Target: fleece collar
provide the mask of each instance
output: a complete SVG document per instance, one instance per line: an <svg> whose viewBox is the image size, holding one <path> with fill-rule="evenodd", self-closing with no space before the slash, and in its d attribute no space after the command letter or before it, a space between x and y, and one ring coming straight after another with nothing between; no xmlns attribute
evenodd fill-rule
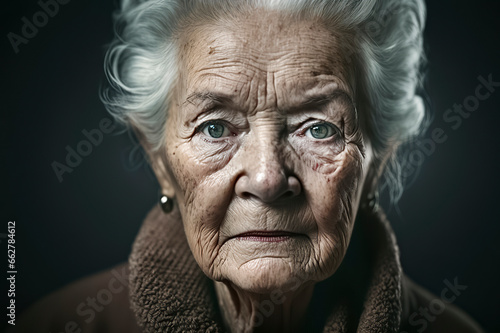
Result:
<svg viewBox="0 0 500 333"><path fill-rule="evenodd" d="M166 216L157 205L147 216L134 243L129 259L130 275L130 299L132 308L139 324L145 332L185 331L214 332L223 332L224 330L212 281L206 277L197 264L188 246L179 212L175 210ZM401 290L402 272L399 259L399 253L393 232L383 213L359 213L353 237L345 260L333 277L318 284L311 305L317 307L310 316L312 325L324 332L397 332L401 318Z"/></svg>

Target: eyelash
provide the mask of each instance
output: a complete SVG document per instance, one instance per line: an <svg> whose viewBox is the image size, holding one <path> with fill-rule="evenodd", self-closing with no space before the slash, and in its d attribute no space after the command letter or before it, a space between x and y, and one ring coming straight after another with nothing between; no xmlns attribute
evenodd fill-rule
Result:
<svg viewBox="0 0 500 333"><path fill-rule="evenodd" d="M305 134L315 126L325 125L331 128L334 133L330 136L323 139L315 139L321 141L326 141L331 138L335 137L336 135L341 134L341 132L338 127L331 123L326 121L318 121L309 125L300 131L300 136L308 136ZM231 136L237 135L232 131L231 131L231 127L226 121L217 119L215 120L209 120L204 122L196 127L196 134L203 134L205 128L210 125L221 125L231 132ZM220 141L229 137L230 136L225 136L218 138L211 137L208 135L204 135L207 137L206 140L215 142ZM307 121L303 123L307 123ZM300 128L301 126L297 126Z"/></svg>
<svg viewBox="0 0 500 333"><path fill-rule="evenodd" d="M342 133L337 126L336 126L330 122L324 120L312 119L308 119L308 120L302 123L303 124L296 127L301 129L298 135L301 136L307 136L307 132L313 128L315 126L325 125L329 127L330 127L333 132L334 133L330 136L326 138L322 139L317 139L315 140L322 141L326 141L336 136L337 135ZM310 138L313 139L315 138Z"/></svg>

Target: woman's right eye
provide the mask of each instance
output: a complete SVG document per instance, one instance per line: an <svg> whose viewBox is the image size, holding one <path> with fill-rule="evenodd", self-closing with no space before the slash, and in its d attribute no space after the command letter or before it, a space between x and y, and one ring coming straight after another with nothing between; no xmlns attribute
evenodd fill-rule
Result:
<svg viewBox="0 0 500 333"><path fill-rule="evenodd" d="M210 121L205 123L200 126L200 129L202 133L208 136L216 139L218 138L227 137L231 135L231 133L227 127L223 124L219 122Z"/></svg>

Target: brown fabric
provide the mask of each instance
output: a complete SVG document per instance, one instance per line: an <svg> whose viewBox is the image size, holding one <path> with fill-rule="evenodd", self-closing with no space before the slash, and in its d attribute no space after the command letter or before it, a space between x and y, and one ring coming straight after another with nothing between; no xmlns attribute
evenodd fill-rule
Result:
<svg viewBox="0 0 500 333"><path fill-rule="evenodd" d="M181 220L178 211L165 216L158 207L149 214L136 239L129 262L131 274L130 279L130 297L132 308L137 315L138 323L147 332L172 331L199 331L218 332L224 330L217 308L217 303L211 282L199 268L190 251L184 234ZM364 278L367 286L363 304L352 304L352 300L347 297L334 300L333 309L325 323L323 332L347 332L354 328L359 332L397 332L400 325L402 309L401 298L402 273L399 261L399 254L393 233L384 216L380 214L373 217L361 217L361 221L369 219L370 224L362 222L362 233L366 234L368 242L367 246L372 268ZM361 314L357 313L356 307L361 308Z"/></svg>
<svg viewBox="0 0 500 333"><path fill-rule="evenodd" d="M136 239L129 259L130 271L130 299L132 307L136 314L140 326L144 328L144 332L183 332L187 331L206 332L223 332L217 312L211 282L202 272L195 261L188 246L179 214L175 211L167 216L157 207L149 213Z"/></svg>

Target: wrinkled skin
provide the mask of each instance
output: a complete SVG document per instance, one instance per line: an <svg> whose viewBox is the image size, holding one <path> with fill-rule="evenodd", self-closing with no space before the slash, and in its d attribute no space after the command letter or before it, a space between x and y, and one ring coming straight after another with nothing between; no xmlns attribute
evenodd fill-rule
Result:
<svg viewBox="0 0 500 333"><path fill-rule="evenodd" d="M351 76L342 53L342 43L339 36L313 20L291 20L279 14L261 11L242 17L237 21L208 22L182 34L180 39L181 73L167 123L165 149L153 156L153 166L165 194L174 196L181 213L187 238L195 259L207 276L214 280L226 325L234 331L245 331L273 329L291 331L299 327L315 282L323 280L334 274L346 252L372 153L371 148L358 127ZM284 291L283 304L276 304L274 313L256 328L258 304L276 290ZM291 231L292 236L265 241L257 237L233 237L249 231ZM325 138L311 135L317 124L328 132ZM212 128L222 131L221 138L213 137Z"/></svg>

